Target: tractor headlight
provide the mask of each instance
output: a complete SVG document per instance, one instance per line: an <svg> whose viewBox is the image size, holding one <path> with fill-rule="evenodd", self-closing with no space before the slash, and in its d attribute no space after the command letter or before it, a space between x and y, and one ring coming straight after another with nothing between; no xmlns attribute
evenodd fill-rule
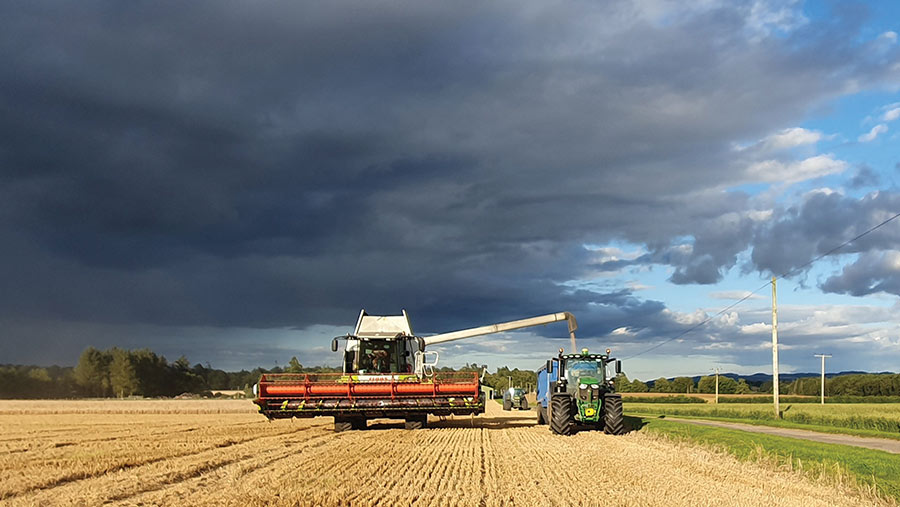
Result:
<svg viewBox="0 0 900 507"><path fill-rule="evenodd" d="M587 385L582 383L583 384L579 384L578 398L583 401L590 401L590 391Z"/></svg>

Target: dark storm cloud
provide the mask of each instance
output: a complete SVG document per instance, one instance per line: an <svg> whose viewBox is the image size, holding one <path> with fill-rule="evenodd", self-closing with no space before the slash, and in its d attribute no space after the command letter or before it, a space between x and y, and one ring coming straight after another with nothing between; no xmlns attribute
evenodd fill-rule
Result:
<svg viewBox="0 0 900 507"><path fill-rule="evenodd" d="M850 294L856 296L862 296L882 292L896 295L900 295L900 259L895 251L889 252L865 252L854 262L844 267L841 273L830 277L821 284L821 288L828 292Z"/></svg>
<svg viewBox="0 0 900 507"><path fill-rule="evenodd" d="M874 187L880 184L880 179L877 173L870 167L866 165L862 165L859 169L854 177L850 181L848 185L850 188L857 189L865 187Z"/></svg>
<svg viewBox="0 0 900 507"><path fill-rule="evenodd" d="M337 2L254 4L192 3L188 4L30 3L0 8L0 161L1 259L0 320L33 319L172 325L272 327L348 323L362 306L374 312L416 311L420 329L439 331L561 309L580 310L584 324L604 333L624 325L665 330L677 327L663 305L625 292L596 293L564 284L597 270L591 252L581 245L619 240L645 246L652 262L672 265L674 283L715 283L750 244L749 195L722 190L749 180L732 147L735 140L756 140L799 119L806 110L854 86L874 86L890 78L889 53L872 54L858 41L854 16L835 16L827 26L812 25L790 32L749 22L750 3L686 11L676 16L650 13L627 1L603 3L402 4ZM819 247L777 258L775 238L796 219L826 228L798 211L759 235L753 259L762 269L796 266Z"/></svg>
<svg viewBox="0 0 900 507"><path fill-rule="evenodd" d="M894 250L900 247L900 225L892 222L878 229L876 233L868 234L835 251L842 244L864 233L897 213L900 208L900 196L896 192L886 191L873 192L859 199L840 194L816 191L811 193L798 205L779 211L770 224L759 228L753 242L752 260L755 269L770 272L779 276L786 275L794 276L806 274L812 260L833 251L836 255ZM850 293L859 291L858 295L865 293L871 285L867 282L852 290L833 279L821 287L825 290ZM878 278L885 275L880 269L865 276ZM859 270L863 268L857 260L856 277L861 276ZM877 263L868 265L874 270Z"/></svg>

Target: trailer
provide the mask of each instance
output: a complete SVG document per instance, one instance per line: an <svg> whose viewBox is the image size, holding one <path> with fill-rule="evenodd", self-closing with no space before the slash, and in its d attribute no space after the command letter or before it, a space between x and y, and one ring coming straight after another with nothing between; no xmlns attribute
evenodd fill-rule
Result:
<svg viewBox="0 0 900 507"><path fill-rule="evenodd" d="M353 333L332 339L332 351L337 353L343 341L342 373L322 374L301 374L291 373L263 374L254 388L254 402L267 419L328 416L334 417L334 431L365 429L369 419L380 418L404 419L407 430L425 428L428 414L439 416L481 414L485 409L485 398L481 391L481 375L477 372L439 372L435 370L439 357L438 351L427 351L426 346L458 340L563 321L567 321L570 337L574 344L577 322L570 312L562 312L424 337L414 335L406 310L400 315L378 316L370 315L363 309L360 313Z"/></svg>

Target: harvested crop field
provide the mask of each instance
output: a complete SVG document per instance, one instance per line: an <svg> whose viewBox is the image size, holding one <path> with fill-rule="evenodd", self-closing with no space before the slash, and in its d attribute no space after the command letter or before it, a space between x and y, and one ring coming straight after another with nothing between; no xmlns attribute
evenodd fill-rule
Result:
<svg viewBox="0 0 900 507"><path fill-rule="evenodd" d="M505 412L491 403L482 417L429 422L431 429L408 431L395 421L371 421L368 430L332 433L330 418L267 422L248 401L186 401L0 402L0 502L11 505L121 504L126 505L527 505L791 505L816 506L873 504L873 499L833 485L819 484L792 472L774 470L636 431L620 438L589 431L566 437L551 435L546 426L535 426L533 412Z"/></svg>

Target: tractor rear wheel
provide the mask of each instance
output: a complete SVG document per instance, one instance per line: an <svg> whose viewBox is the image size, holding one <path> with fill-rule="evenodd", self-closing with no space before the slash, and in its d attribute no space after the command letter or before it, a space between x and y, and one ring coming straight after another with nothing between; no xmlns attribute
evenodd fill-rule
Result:
<svg viewBox="0 0 900 507"><path fill-rule="evenodd" d="M503 405L503 410L506 411L511 411L512 407L512 403L511 400L504 400Z"/></svg>
<svg viewBox="0 0 900 507"><path fill-rule="evenodd" d="M556 395L551 398L551 412L550 429L554 434L567 435L571 435L575 433L574 404L572 398L566 395Z"/></svg>
<svg viewBox="0 0 900 507"><path fill-rule="evenodd" d="M341 432L348 431L353 429L353 424L351 419L347 418L339 417L334 417L334 432Z"/></svg>
<svg viewBox="0 0 900 507"><path fill-rule="evenodd" d="M529 406L527 401L523 396L521 403L521 410L529 410Z"/></svg>
<svg viewBox="0 0 900 507"><path fill-rule="evenodd" d="M617 435L625 434L622 399L620 394L609 394L604 397L604 432L608 434Z"/></svg>
<svg viewBox="0 0 900 507"><path fill-rule="evenodd" d="M425 416L417 416L407 417L405 420L405 429L410 430L416 430L425 428L427 425L427 415Z"/></svg>

